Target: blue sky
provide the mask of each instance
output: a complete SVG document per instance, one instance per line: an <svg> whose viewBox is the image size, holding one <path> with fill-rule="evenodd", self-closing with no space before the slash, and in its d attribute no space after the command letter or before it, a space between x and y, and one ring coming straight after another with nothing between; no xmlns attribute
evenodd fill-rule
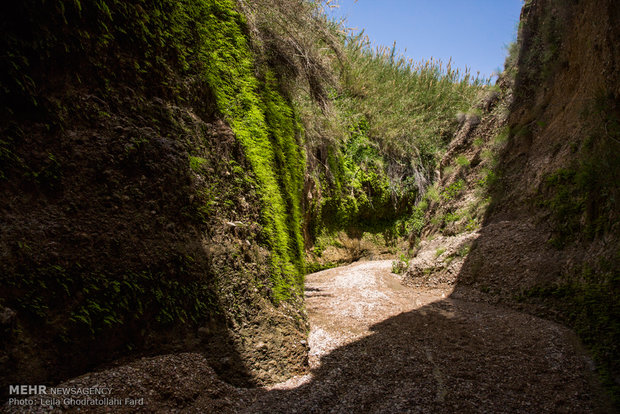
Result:
<svg viewBox="0 0 620 414"><path fill-rule="evenodd" d="M482 76L489 76L495 71L502 68L506 54L505 46L515 39L522 0L357 0L338 0L340 7L329 12L336 17L347 17L347 27L364 30L374 44L390 46L396 41L397 50L416 61L438 58L445 62L452 56L453 68L469 67L474 75L478 70Z"/></svg>

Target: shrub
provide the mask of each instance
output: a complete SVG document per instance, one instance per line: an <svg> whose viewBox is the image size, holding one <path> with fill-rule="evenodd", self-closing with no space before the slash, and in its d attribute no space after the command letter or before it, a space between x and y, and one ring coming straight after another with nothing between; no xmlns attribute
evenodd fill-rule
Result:
<svg viewBox="0 0 620 414"><path fill-rule="evenodd" d="M465 183L464 179L459 179L443 190L440 195L444 201L449 201L455 198L464 189Z"/></svg>
<svg viewBox="0 0 620 414"><path fill-rule="evenodd" d="M403 273L408 269L409 265L409 259L406 255L402 254L401 254L399 258L399 260L396 260L392 262L392 273L398 274L402 274Z"/></svg>

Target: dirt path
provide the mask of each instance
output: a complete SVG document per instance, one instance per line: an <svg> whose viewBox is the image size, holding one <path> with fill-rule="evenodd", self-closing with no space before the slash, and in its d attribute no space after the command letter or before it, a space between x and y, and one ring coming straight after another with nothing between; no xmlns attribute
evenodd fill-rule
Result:
<svg viewBox="0 0 620 414"><path fill-rule="evenodd" d="M268 388L241 389L222 382L201 355L188 353L145 358L126 365L99 372L90 373L64 383L63 387L86 387L104 384L112 389L114 398L144 398L144 405L132 406L125 403L116 406L86 407L72 406L4 407L4 412L48 413L52 412L246 413L582 413L605 411L596 409L590 362L578 349L574 335L567 329L551 322L495 306L452 299L449 288L405 287L391 271L390 260L358 263L309 275L306 284L307 305L311 326L309 340L311 373Z"/></svg>
<svg viewBox="0 0 620 414"><path fill-rule="evenodd" d="M311 324L311 332L309 337L311 374L257 392L248 398L246 413L342 413L365 412L382 413L479 412L502 413L582 413L595 411L588 361L577 349L574 336L569 330L551 322L498 307L452 299L448 289L414 289L403 286L397 276L390 273L391 261L360 262L310 275L306 283L307 306Z"/></svg>

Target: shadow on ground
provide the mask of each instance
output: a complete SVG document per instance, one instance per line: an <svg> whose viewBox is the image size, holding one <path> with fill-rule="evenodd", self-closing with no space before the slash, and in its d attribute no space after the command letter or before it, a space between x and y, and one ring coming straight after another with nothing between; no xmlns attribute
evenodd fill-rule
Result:
<svg viewBox="0 0 620 414"><path fill-rule="evenodd" d="M311 380L298 388L290 390L276 390L257 394L255 404L249 406L247 412L384 412L388 413L471 412L517 413L522 412L589 412L593 410L592 388L586 366L588 361L574 348L575 340L570 331L558 325L527 315L487 305L447 299L390 318L373 326L371 335L335 350L323 357Z"/></svg>

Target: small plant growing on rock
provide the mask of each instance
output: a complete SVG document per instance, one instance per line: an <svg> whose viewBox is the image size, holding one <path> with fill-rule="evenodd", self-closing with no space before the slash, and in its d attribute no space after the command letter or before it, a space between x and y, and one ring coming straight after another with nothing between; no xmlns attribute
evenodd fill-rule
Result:
<svg viewBox="0 0 620 414"><path fill-rule="evenodd" d="M466 167L470 165L470 162L467 157L466 157L462 155L457 157L456 162L459 166L464 167Z"/></svg>
<svg viewBox="0 0 620 414"><path fill-rule="evenodd" d="M435 202L439 200L440 196L439 192L437 188L437 184L434 184L434 185L428 188L426 193L425 198L431 201Z"/></svg>
<svg viewBox="0 0 620 414"><path fill-rule="evenodd" d="M468 255L471 249L471 245L469 244L465 244L458 250L457 255L460 257L464 257Z"/></svg>
<svg viewBox="0 0 620 414"><path fill-rule="evenodd" d="M444 177L449 176L454 172L455 168L453 165L448 165L450 166L446 166L443 170L443 175Z"/></svg>
<svg viewBox="0 0 620 414"><path fill-rule="evenodd" d="M460 179L449 186L443 191L441 193L441 197L444 201L448 201L454 199L461 191L464 188L465 184L464 180Z"/></svg>
<svg viewBox="0 0 620 414"><path fill-rule="evenodd" d="M403 254L401 254L398 260L393 261L392 264L392 273L398 274L402 274L408 269L409 265L409 257Z"/></svg>

